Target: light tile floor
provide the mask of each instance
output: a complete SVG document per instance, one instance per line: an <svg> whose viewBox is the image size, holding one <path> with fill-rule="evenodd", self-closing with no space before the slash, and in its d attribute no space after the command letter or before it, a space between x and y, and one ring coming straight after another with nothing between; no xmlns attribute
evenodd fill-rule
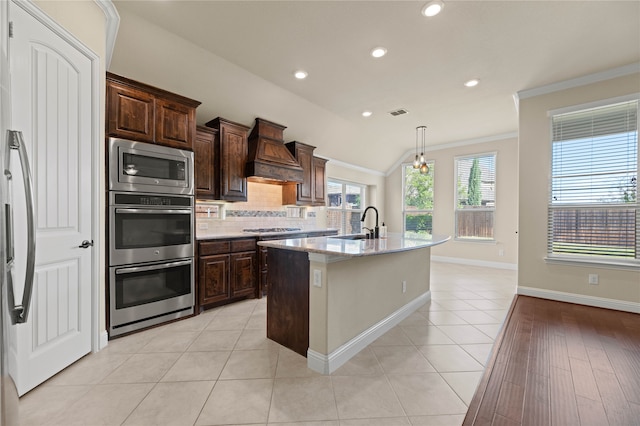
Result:
<svg viewBox="0 0 640 426"><path fill-rule="evenodd" d="M460 425L480 378L495 337L499 331L516 289L516 271L433 262L431 280L432 300L377 340L329 377L306 369L306 359L266 338L266 299L244 301L209 311L192 318L111 341L104 350L87 356L20 399L21 420L23 425L264 425L268 424L330 426Z"/></svg>

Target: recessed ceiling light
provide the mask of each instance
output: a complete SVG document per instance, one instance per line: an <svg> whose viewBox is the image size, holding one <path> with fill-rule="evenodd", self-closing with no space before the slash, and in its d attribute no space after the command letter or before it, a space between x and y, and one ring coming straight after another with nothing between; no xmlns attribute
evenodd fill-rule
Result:
<svg viewBox="0 0 640 426"><path fill-rule="evenodd" d="M363 117L370 117L372 114L372 112L370 111L363 111L362 114Z"/></svg>
<svg viewBox="0 0 640 426"><path fill-rule="evenodd" d="M305 71L303 70L299 70L294 73L295 78L300 79L305 79L308 75L309 74Z"/></svg>
<svg viewBox="0 0 640 426"><path fill-rule="evenodd" d="M377 47L371 50L371 56L375 58L379 58L385 56L387 52L387 49L383 47Z"/></svg>
<svg viewBox="0 0 640 426"><path fill-rule="evenodd" d="M433 0L425 5L422 9L422 14L427 17L431 17L435 16L441 12L444 7L444 3L442 1L438 0Z"/></svg>
<svg viewBox="0 0 640 426"><path fill-rule="evenodd" d="M478 85L479 84L479 80L477 79L471 79L464 83L465 86L468 87L474 87Z"/></svg>

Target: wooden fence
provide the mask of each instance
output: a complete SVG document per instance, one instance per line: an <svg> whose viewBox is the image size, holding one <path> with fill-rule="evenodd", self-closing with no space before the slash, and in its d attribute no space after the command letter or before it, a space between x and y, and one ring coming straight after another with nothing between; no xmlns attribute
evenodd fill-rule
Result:
<svg viewBox="0 0 640 426"><path fill-rule="evenodd" d="M460 210L456 212L457 218L457 230L456 237L463 238L481 238L492 239L494 234L494 211Z"/></svg>
<svg viewBox="0 0 640 426"><path fill-rule="evenodd" d="M610 209L552 209L553 239L554 243L566 243L585 244L618 247L635 247L636 214L635 209L618 210Z"/></svg>

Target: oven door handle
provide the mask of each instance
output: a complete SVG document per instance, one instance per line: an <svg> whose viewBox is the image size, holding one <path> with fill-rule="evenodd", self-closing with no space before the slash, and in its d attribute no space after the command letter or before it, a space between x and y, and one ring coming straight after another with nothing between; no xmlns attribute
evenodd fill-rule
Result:
<svg viewBox="0 0 640 426"><path fill-rule="evenodd" d="M145 214L191 214L193 210L189 209L160 209L156 210L152 209L147 209L125 208L116 208L115 211L117 213L122 213Z"/></svg>
<svg viewBox="0 0 640 426"><path fill-rule="evenodd" d="M115 270L115 275L123 274L149 271L169 268L172 267L184 266L192 264L192 260L184 260L186 261L181 261L165 263L147 266L134 267L120 268Z"/></svg>

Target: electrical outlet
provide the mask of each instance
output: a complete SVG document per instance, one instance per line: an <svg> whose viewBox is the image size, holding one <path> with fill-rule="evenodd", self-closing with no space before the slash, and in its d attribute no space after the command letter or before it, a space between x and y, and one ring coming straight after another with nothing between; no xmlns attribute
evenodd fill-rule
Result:
<svg viewBox="0 0 640 426"><path fill-rule="evenodd" d="M406 281L403 280L402 283L402 293L406 293Z"/></svg>
<svg viewBox="0 0 640 426"><path fill-rule="evenodd" d="M207 230L208 228L208 223L198 223L198 229L203 230Z"/></svg>
<svg viewBox="0 0 640 426"><path fill-rule="evenodd" d="M318 269L314 269L313 272L313 285L316 287L322 287L322 271Z"/></svg>
<svg viewBox="0 0 640 426"><path fill-rule="evenodd" d="M589 274L588 279L589 284L594 285L598 285L599 283L599 278L598 274Z"/></svg>
<svg viewBox="0 0 640 426"><path fill-rule="evenodd" d="M504 249L499 249L499 256L504 256Z"/></svg>

